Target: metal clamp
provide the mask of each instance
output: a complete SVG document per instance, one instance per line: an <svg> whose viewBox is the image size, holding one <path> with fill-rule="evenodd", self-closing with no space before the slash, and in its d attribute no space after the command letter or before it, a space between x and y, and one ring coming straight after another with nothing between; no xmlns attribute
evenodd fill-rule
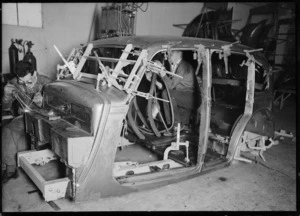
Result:
<svg viewBox="0 0 300 216"><path fill-rule="evenodd" d="M181 146L185 146L186 148L186 153L185 162L189 163L190 162L188 150L189 146L189 141L184 142L180 142L180 123L178 123L177 134L177 138L176 142L172 142L170 146L164 151L164 159L162 160L167 160L168 158L169 152L173 150L179 150L180 145Z"/></svg>

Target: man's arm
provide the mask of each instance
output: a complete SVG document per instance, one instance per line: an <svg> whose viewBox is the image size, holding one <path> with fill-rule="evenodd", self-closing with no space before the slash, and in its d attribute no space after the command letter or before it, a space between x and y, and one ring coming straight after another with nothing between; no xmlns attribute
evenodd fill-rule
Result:
<svg viewBox="0 0 300 216"><path fill-rule="evenodd" d="M184 62L180 64L179 64L177 68L175 73L178 75L182 76L183 78L178 78L180 77L173 76L171 80L169 77L165 76L163 78L166 84L169 89L173 89L185 78L184 77L188 71L189 70L188 65Z"/></svg>
<svg viewBox="0 0 300 216"><path fill-rule="evenodd" d="M39 79L38 90L35 94L32 100L33 104L32 102L31 108L34 104L36 105L40 108L41 108L43 101L42 90L44 86L45 85L51 82L52 82L52 80L46 76L42 75L40 75Z"/></svg>
<svg viewBox="0 0 300 216"><path fill-rule="evenodd" d="M4 90L4 94L2 98L2 109L6 109L11 108L12 104L15 99L14 94L15 90L15 86L13 84L9 83L8 82L6 86L5 84Z"/></svg>

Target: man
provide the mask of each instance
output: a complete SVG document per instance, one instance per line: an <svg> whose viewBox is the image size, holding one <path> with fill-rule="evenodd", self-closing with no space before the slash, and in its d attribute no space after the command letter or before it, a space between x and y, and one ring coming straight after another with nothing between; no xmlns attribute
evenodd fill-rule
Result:
<svg viewBox="0 0 300 216"><path fill-rule="evenodd" d="M163 135L172 135L177 132L177 126L179 122L181 125L181 129L187 129L187 125L189 124L190 117L195 105L194 97L195 85L195 77L194 70L191 64L186 61L182 59L182 51L172 51L169 59L172 66L172 72L183 77L181 78L174 76L169 77L164 74L161 74L169 90L173 106L174 114L174 127L173 134L167 133ZM168 91L164 90L161 96L165 99L167 99L167 92ZM169 107L167 103L164 103L164 110L168 111Z"/></svg>
<svg viewBox="0 0 300 216"><path fill-rule="evenodd" d="M174 129L172 133L166 133L163 135L168 136L176 134L178 122L181 124L181 130L187 129L192 111L195 107L194 90L195 92L195 77L194 70L191 64L186 61L182 59L183 51L172 51L170 55L169 61L172 67L172 72L182 77L182 78L175 76L166 76L166 73L162 70L160 74L165 82L169 90L173 106L174 116ZM170 111L169 103L164 102L163 105L166 118L168 124L172 123L171 122ZM163 90L162 95L164 99L168 100L167 90ZM155 61L155 64L162 66L161 61ZM148 81L151 77L151 73L146 74Z"/></svg>
<svg viewBox="0 0 300 216"><path fill-rule="evenodd" d="M8 109L12 107L13 102L17 99L21 106L19 109L19 114L23 114L26 107L35 108L41 107L43 98L41 93L43 86L51 81L48 77L38 74L34 69L31 63L22 61L19 61L16 65L15 72L17 77L13 79L4 87L4 94L2 100L2 109ZM16 158L17 152L22 151L30 149L29 148L26 142L24 119L24 115L20 115L14 119L8 124L2 127L2 169L6 168L2 176L2 183L6 183L9 179L18 177L18 174L16 162Z"/></svg>

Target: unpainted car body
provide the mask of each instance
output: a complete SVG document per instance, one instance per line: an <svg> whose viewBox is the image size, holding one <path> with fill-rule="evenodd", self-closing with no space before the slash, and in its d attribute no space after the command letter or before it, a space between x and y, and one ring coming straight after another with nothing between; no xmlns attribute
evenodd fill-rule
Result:
<svg viewBox="0 0 300 216"><path fill-rule="evenodd" d="M240 44L206 39L179 37L152 37L142 36L110 38L95 41L73 50L67 60L68 64L58 70L58 80L45 86L43 109L26 113L26 130L34 140L35 150L18 154L19 164L42 191L46 201L69 197L76 201L123 195L128 193L160 186L191 178L231 164L234 159L240 159L240 151L252 151L262 153L272 141L274 130L271 111L272 98L270 82L271 72L269 64L261 53ZM155 118L151 113L155 104L161 105L160 89L155 86L156 81L165 85L159 75L160 70L170 71L168 55L173 50L182 50L195 68L198 90L196 96L199 102L195 108L191 122L192 131L184 131L171 137L165 137L161 134L174 126L173 122L166 124L164 112L160 112L161 117ZM56 158L61 169L60 180L45 180L36 173L32 167L34 163L45 166ZM157 66L152 61L159 55L164 67ZM145 73L154 73L151 83L145 79ZM48 149L41 149L42 144L48 144ZM253 136L257 140L253 144Z"/></svg>

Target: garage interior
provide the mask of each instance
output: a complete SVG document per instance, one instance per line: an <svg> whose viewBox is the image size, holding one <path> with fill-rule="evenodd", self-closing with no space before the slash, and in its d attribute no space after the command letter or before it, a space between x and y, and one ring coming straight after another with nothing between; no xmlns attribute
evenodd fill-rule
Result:
<svg viewBox="0 0 300 216"><path fill-rule="evenodd" d="M34 54L35 70L55 81L57 65L63 63L53 46L58 47L63 56L67 57L73 48L90 41L108 38L128 36L179 36L205 38L233 42L237 41L255 49L263 48L263 52L273 69L273 111L277 144L264 152L264 156L245 154L246 161L235 161L231 166L191 179L166 186L127 195L77 203L67 199L60 199L49 202L45 202L40 191L20 167L18 177L2 185L2 212L59 212L104 211L249 211L273 211L296 212L300 210L297 201L297 185L299 174L296 164L298 153L296 146L296 115L298 102L296 84L299 78L296 72L296 61L300 60L296 51L300 44L296 42L296 18L295 11L300 9L296 2L267 2L169 3L148 2L150 3L2 3L2 87L13 77L9 53L11 46L17 47L19 60L24 59L27 53ZM10 111L2 110L2 127L15 117ZM144 160L153 160L151 153L144 155ZM119 157L126 157L127 146ZM48 171L48 177L54 174Z"/></svg>

